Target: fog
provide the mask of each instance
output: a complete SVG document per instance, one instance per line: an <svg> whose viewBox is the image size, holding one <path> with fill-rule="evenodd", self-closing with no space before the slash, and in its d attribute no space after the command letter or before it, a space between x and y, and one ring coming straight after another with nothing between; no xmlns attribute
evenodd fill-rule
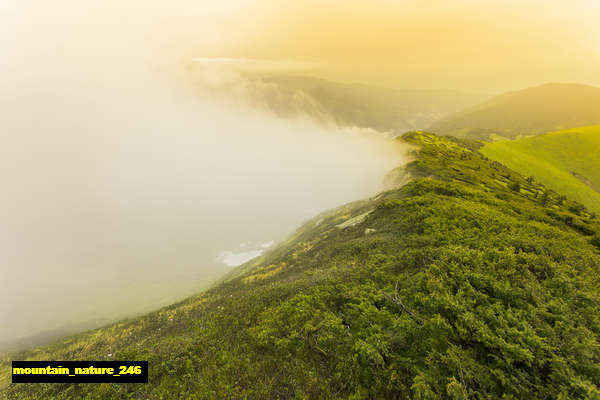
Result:
<svg viewBox="0 0 600 400"><path fill-rule="evenodd" d="M407 160L405 153L383 133L350 127L340 128L323 116L316 120L300 112L289 118L281 118L260 102L262 90L276 96L277 87L258 87L245 79L243 71L227 62L193 62L196 46L186 42L187 24L179 32L174 24L168 25L168 42L154 23L160 11L131 20L129 9L93 10L69 1L57 2L50 7L35 1L25 1L19 5L3 5L0 76L0 150L0 349L31 344L154 309L196 292L239 263L268 249L317 212L377 193L385 172ZM286 70L297 68L295 62L269 63L268 68ZM304 107L311 102L299 95L280 99Z"/></svg>

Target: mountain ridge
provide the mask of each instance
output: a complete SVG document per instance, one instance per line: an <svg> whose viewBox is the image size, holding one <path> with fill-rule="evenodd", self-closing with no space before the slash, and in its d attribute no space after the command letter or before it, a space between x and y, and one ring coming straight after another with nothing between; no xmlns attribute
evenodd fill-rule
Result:
<svg viewBox="0 0 600 400"><path fill-rule="evenodd" d="M387 183L400 185L369 199L344 205L317 216L299 228L291 238L267 253L259 262L240 267L236 276L205 292L140 318L129 320L14 355L15 359L147 359L150 364L150 385L9 385L0 394L4 399L139 398L319 398L354 399L381 398L460 399L466 398L565 399L600 397L600 320L597 310L600 305L600 221L576 203L476 152L479 143L412 131L400 139L418 148L413 162L390 172ZM5 383L7 359L1 364ZM405 184L407 173L413 179Z"/></svg>

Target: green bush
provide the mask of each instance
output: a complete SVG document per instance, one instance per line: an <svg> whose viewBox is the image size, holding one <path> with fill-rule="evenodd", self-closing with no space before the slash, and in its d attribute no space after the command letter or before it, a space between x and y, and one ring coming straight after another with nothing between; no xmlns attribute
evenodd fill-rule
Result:
<svg viewBox="0 0 600 400"><path fill-rule="evenodd" d="M292 398L355 399L600 399L600 273L600 224L583 210L576 216L556 195L534 181L531 190L508 190L505 167L492 163L456 142L421 132L407 137L420 148L418 169L428 177L416 179L399 189L386 192L376 198L349 204L315 217L256 263L239 267L227 280L206 292L156 312L16 355L14 359L101 359L109 353L150 360L150 383L146 385L10 385L0 395L10 399L213 399L288 399ZM355 226L339 227L340 223L367 213L366 217ZM532 193L543 193L543 205ZM374 229L374 233L365 236L365 228ZM523 179L513 171L511 180ZM593 237L582 230L597 232ZM494 177L491 170L503 171Z"/></svg>

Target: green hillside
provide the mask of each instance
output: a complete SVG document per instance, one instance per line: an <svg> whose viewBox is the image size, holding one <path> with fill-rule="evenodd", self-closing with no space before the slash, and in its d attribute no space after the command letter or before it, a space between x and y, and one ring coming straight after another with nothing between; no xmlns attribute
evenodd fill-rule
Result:
<svg viewBox="0 0 600 400"><path fill-rule="evenodd" d="M9 357L13 359L147 359L150 365L150 384L36 385L10 385L0 392L0 398L13 399L552 399L600 399L600 222L575 203L479 154L471 144L420 132L405 133L402 139L419 147L415 161L388 174L388 184L412 176L412 182L367 200L348 204L320 215L301 226L293 236L257 261L241 267L226 281L208 291L138 319L131 319ZM4 385L8 383L8 358L1 367Z"/></svg>
<svg viewBox="0 0 600 400"><path fill-rule="evenodd" d="M508 166L524 175L534 177L547 186L585 205L591 210L600 214L600 125L560 131L514 141L505 141L486 144L481 150L483 154Z"/></svg>
<svg viewBox="0 0 600 400"><path fill-rule="evenodd" d="M446 117L432 124L429 129L437 133L475 139L490 140L501 137L510 139L580 126L595 125L600 124L600 88L576 84L563 84L553 83L502 94L474 107Z"/></svg>

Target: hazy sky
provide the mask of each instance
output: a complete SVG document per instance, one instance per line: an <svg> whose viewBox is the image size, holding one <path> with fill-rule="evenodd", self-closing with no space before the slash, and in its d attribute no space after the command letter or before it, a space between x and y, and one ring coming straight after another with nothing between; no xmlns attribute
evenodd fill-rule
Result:
<svg viewBox="0 0 600 400"><path fill-rule="evenodd" d="M380 84L414 88L451 88L484 91L496 91L523 87L549 81L573 81L598 85L600 80L600 2L593 0L451 0L436 0L310 1L287 2L255 12L264 16L258 28L249 39L230 44L225 53L260 58L288 58L323 63L323 75L340 79L376 82ZM219 49L212 49L214 55L223 54Z"/></svg>
<svg viewBox="0 0 600 400"><path fill-rule="evenodd" d="M600 84L600 3L596 0L343 0L313 0L295 1L273 0L175 0L166 2L157 0L53 1L22 0L0 5L5 33L2 39L12 46L21 46L27 41L56 44L68 36L72 42L76 37L80 47L95 46L125 49L131 53L150 50L164 54L165 62L196 57L214 57L283 60L314 64L311 73L340 80L371 82L408 88L449 88L490 92L508 90L552 81ZM47 57L77 57L72 48ZM15 26L23 34L19 41L14 39Z"/></svg>

